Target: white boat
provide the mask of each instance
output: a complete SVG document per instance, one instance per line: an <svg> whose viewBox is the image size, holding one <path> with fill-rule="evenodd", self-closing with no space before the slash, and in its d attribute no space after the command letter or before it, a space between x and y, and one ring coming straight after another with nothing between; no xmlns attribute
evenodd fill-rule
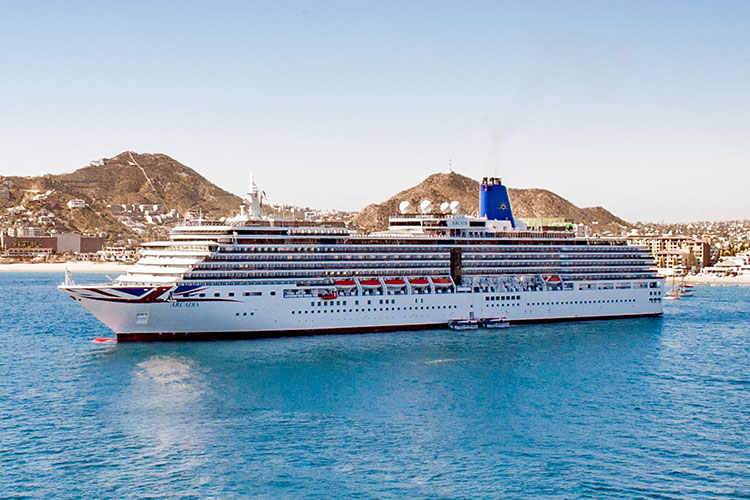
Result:
<svg viewBox="0 0 750 500"><path fill-rule="evenodd" d="M509 322L504 318L489 318L481 320L481 326L485 328L492 329L502 329L506 328L510 326Z"/></svg>
<svg viewBox="0 0 750 500"><path fill-rule="evenodd" d="M430 212L431 203L421 203L421 213L402 213L391 217L389 231L358 236L342 226L327 226L308 222L264 219L261 214L259 188L252 182L246 198L249 213L215 223L202 220L173 228L168 241L144 243L139 262L111 282L94 285L63 284L58 287L116 333L119 341L252 338L326 333L369 332L443 328L457 318L505 318L512 323L662 315L663 279L657 276L652 255L647 248L630 246L621 238L591 238L572 229L531 228L513 218L506 188L496 179L484 179L480 187L480 216Z"/></svg>
<svg viewBox="0 0 750 500"><path fill-rule="evenodd" d="M681 297L682 296L694 296L696 292L695 290L695 286L691 284L685 283L681 283L678 290Z"/></svg>
<svg viewBox="0 0 750 500"><path fill-rule="evenodd" d="M474 330L479 327L479 323L477 320L469 319L462 319L458 320L453 320L448 323L449 327L454 330Z"/></svg>

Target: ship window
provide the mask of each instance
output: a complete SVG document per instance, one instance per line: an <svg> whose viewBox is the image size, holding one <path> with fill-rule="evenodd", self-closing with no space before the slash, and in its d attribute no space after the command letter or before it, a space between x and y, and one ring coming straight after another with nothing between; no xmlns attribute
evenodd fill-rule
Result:
<svg viewBox="0 0 750 500"><path fill-rule="evenodd" d="M276 295L276 292L275 291L271 291L270 294L271 295Z"/></svg>
<svg viewBox="0 0 750 500"><path fill-rule="evenodd" d="M201 293L200 292L199 297L205 297L205 293Z"/></svg>
<svg viewBox="0 0 750 500"><path fill-rule="evenodd" d="M315 306L315 302L313 302L315 301L311 302L311 306Z"/></svg>

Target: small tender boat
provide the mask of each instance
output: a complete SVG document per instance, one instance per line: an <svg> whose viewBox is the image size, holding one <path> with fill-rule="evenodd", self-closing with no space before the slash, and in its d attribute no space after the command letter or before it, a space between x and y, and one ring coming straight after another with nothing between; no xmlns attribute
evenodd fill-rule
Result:
<svg viewBox="0 0 750 500"><path fill-rule="evenodd" d="M510 326L510 325L506 318L489 318L481 320L481 326L490 329L497 329L506 328Z"/></svg>
<svg viewBox="0 0 750 500"><path fill-rule="evenodd" d="M686 284L684 283L680 285L678 290L681 296L694 296L696 292L695 291L695 287L691 284Z"/></svg>
<svg viewBox="0 0 750 500"><path fill-rule="evenodd" d="M473 330L478 328L479 324L478 320L470 319L463 319L459 320L453 320L448 323L449 327L454 330Z"/></svg>

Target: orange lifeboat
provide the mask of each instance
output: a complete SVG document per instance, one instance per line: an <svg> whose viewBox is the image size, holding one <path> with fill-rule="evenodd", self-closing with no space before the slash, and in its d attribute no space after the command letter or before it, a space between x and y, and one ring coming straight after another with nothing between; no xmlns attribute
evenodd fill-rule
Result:
<svg viewBox="0 0 750 500"><path fill-rule="evenodd" d="M338 298L338 292L335 290L333 291L321 296L322 300L333 300L337 298Z"/></svg>
<svg viewBox="0 0 750 500"><path fill-rule="evenodd" d="M359 280L360 284L363 288L378 288L382 286L382 284L379 279L361 279L360 282Z"/></svg>
<svg viewBox="0 0 750 500"><path fill-rule="evenodd" d="M562 280L559 275L545 275L541 277L543 278L543 280L547 283L553 284L557 284L562 282Z"/></svg>
<svg viewBox="0 0 750 500"><path fill-rule="evenodd" d="M408 280L410 281L409 282L412 287L421 288L426 287L429 285L429 281L425 278L412 278Z"/></svg>
<svg viewBox="0 0 750 500"><path fill-rule="evenodd" d="M449 278L445 277L439 277L437 278L432 278L432 281L435 286L440 288L444 288L449 287L453 285L453 281Z"/></svg>
<svg viewBox="0 0 750 500"><path fill-rule="evenodd" d="M401 288L405 286L405 282L403 279L399 278L395 278L391 279L386 279L384 280L387 287L392 288Z"/></svg>
<svg viewBox="0 0 750 500"><path fill-rule="evenodd" d="M355 287L356 285L355 281L351 279L341 279L343 280L338 280L334 281L334 285L338 288L348 289L351 288Z"/></svg>

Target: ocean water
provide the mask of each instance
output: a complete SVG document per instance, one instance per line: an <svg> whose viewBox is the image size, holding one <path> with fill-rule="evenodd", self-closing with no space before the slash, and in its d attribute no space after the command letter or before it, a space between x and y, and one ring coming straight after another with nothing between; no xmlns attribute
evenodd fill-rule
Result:
<svg viewBox="0 0 750 500"><path fill-rule="evenodd" d="M446 330L345 336L341 335L229 342L140 344L94 344L92 338L112 335L83 309L54 288L62 274L0 274L0 498L8 498L431 498L750 498L750 287L698 287L697 296L666 304L664 318L515 326L505 330L462 332ZM77 276L79 282L102 280L100 276Z"/></svg>

